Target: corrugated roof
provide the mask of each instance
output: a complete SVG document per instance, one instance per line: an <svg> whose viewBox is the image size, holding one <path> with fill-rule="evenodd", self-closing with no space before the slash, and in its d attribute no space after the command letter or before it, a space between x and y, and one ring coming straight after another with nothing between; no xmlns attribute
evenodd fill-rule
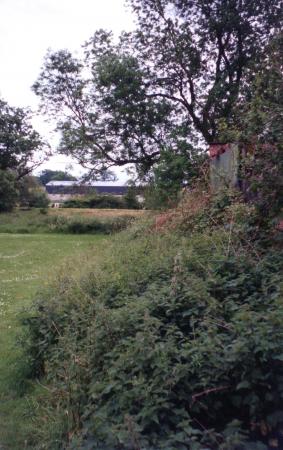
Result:
<svg viewBox="0 0 283 450"><path fill-rule="evenodd" d="M127 186L127 183L122 183L118 181L95 181L89 182L69 181L51 181L45 185L48 186L66 186L64 187L71 186L82 186L101 187L123 187Z"/></svg>

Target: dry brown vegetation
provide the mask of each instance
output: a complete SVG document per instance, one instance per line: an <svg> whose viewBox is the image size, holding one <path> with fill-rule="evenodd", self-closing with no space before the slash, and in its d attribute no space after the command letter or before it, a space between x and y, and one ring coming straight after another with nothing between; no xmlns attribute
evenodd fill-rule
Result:
<svg viewBox="0 0 283 450"><path fill-rule="evenodd" d="M177 207L158 215L155 220L155 226L156 230L167 229L174 229L179 227L182 223L190 221L194 217L207 206L211 198L211 194L209 190L203 185L200 182L195 188L190 190L191 191L184 190L181 198Z"/></svg>
<svg viewBox="0 0 283 450"><path fill-rule="evenodd" d="M64 217L69 216L95 217L100 218L110 218L124 216L139 217L143 217L151 212L143 210L125 209L99 209L77 208L56 208L52 209L50 208L48 213L49 215L64 216Z"/></svg>

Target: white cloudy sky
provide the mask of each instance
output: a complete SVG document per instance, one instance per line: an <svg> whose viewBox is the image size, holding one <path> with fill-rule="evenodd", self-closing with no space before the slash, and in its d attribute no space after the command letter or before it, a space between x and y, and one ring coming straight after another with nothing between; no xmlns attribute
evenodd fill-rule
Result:
<svg viewBox="0 0 283 450"><path fill-rule="evenodd" d="M74 51L80 48L80 45L92 35L96 29L103 28L113 31L117 35L123 30L130 30L133 26L133 18L129 10L125 6L125 0L0 0L0 96L12 106L30 106L35 110L37 106L37 99L31 90L31 86L38 76L42 62L48 48L54 49L67 48ZM63 169L70 162L61 156L57 156L45 164L44 168ZM38 130L47 136L47 128L42 119L38 119L33 122Z"/></svg>

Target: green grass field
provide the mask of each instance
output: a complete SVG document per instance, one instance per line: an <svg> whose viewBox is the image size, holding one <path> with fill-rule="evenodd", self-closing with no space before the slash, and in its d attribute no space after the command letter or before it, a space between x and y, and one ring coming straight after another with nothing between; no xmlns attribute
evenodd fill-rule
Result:
<svg viewBox="0 0 283 450"><path fill-rule="evenodd" d="M0 449L21 450L25 448L23 431L29 418L23 415L27 410L26 400L24 396L20 398L15 387L17 368L23 357L20 347L17 343L17 336L20 331L20 319L23 310L29 308L37 291L43 287L64 262L68 258L91 251L92 254L97 251L105 239L104 236L40 234L8 234L0 233Z"/></svg>
<svg viewBox="0 0 283 450"><path fill-rule="evenodd" d="M91 219L104 222L111 221L124 217L131 217L136 218L146 216L150 214L150 212L141 210L117 209L77 209L73 208L63 209L55 209L50 208L42 212L37 207L29 210L24 210L16 209L12 212L6 213L1 213L0 218L0 233L36 234L49 233L52 231L51 221L57 218L56 217L64 219L71 219L91 220Z"/></svg>

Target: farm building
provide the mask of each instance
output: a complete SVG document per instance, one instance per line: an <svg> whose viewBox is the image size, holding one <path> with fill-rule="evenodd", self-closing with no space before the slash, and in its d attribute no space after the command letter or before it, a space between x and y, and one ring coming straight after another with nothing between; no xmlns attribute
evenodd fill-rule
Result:
<svg viewBox="0 0 283 450"><path fill-rule="evenodd" d="M126 194L128 189L127 185L120 182L108 181L98 181L86 183L81 182L77 181L51 181L46 184L46 191L49 198L51 202L58 203L62 203L67 200L75 196L81 196L93 194L110 195L121 196Z"/></svg>

